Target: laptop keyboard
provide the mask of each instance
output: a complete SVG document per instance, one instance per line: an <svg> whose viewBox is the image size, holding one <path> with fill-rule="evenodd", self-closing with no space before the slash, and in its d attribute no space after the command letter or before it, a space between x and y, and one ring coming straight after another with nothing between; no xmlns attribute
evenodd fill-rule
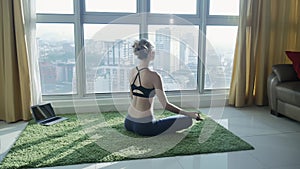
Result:
<svg viewBox="0 0 300 169"><path fill-rule="evenodd" d="M45 124L46 124L56 120L61 118L59 117L56 117L49 119L40 123Z"/></svg>
<svg viewBox="0 0 300 169"><path fill-rule="evenodd" d="M54 118L47 120L47 122L51 122L56 120L61 118L59 117L54 117Z"/></svg>

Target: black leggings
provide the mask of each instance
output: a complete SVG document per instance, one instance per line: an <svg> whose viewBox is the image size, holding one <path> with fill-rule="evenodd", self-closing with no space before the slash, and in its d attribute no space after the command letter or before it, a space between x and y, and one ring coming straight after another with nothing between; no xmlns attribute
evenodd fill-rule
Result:
<svg viewBox="0 0 300 169"><path fill-rule="evenodd" d="M192 125L192 118L190 117L185 116L181 115L172 116L158 120L153 119L153 117L151 116L143 118L134 118L128 115L125 119L125 124L124 124L126 129L140 135L147 136L155 136L164 133L174 133L177 131L188 128Z"/></svg>

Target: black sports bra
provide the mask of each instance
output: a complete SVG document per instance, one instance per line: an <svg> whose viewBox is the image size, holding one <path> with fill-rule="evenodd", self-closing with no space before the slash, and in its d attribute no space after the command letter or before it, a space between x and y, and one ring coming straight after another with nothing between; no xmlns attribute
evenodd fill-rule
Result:
<svg viewBox="0 0 300 169"><path fill-rule="evenodd" d="M148 69L146 68L138 69L138 67L136 67L136 68L138 72L132 84L131 85L131 90L133 95L136 96L147 98L151 98L155 96L155 88L151 88L151 89L143 87L141 84L140 71L144 69ZM135 82L138 76L139 80L139 84L140 84L139 86L135 85ZM133 91L136 90L137 90L141 92L141 93Z"/></svg>

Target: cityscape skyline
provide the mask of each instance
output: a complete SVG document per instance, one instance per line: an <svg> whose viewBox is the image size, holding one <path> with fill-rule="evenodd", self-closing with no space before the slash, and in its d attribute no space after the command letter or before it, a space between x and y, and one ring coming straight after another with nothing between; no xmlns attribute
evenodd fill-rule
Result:
<svg viewBox="0 0 300 169"><path fill-rule="evenodd" d="M129 92L128 81L128 71L138 63L132 52L132 45L133 41L129 40L107 41L100 41L92 39L85 39L86 73L86 93L92 93ZM165 86L165 90L195 90L197 87L197 65L198 56L190 46L197 46L198 40L191 40L191 33L181 34L181 41L174 40L169 29L166 27L157 29L153 40L156 46L157 53L156 59L151 66L154 70L165 72L163 79ZM39 37L39 49L40 59L42 88L44 94L76 93L76 82L75 59L75 55L74 42L61 41L56 42L52 41L48 42ZM214 76L209 74L210 72L215 73L219 72L219 75L226 73L231 75L230 70L226 68L225 62L231 62L226 58L221 59L213 49L210 49L207 56L211 60L219 61L218 65L211 65L216 71L209 70L210 65L206 65L208 74L205 76ZM214 77L206 77L205 85L207 89L214 86L211 79L215 80ZM227 56L231 58L232 53L228 52ZM57 56L59 53L66 56L63 57ZM69 68L73 63L73 69ZM47 79L43 77L53 77ZM184 43L187 40L189 44ZM221 81L224 81L225 76ZM48 62L47 64L42 62Z"/></svg>

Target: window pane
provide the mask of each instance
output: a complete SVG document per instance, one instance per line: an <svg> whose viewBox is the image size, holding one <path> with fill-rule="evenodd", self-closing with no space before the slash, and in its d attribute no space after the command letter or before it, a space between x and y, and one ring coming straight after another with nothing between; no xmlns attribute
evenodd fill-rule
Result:
<svg viewBox="0 0 300 169"><path fill-rule="evenodd" d="M136 13L136 7L137 9L136 0L85 0L85 5L87 13L88 12L123 12Z"/></svg>
<svg viewBox="0 0 300 169"><path fill-rule="evenodd" d="M134 40L139 39L139 25L129 25L111 24L107 25L103 24L84 24L85 47L85 55L86 59L85 63L86 69L86 77L87 93L104 93L125 92L129 92L129 82L128 75L130 70L138 63L135 56L133 54L132 47Z"/></svg>
<svg viewBox="0 0 300 169"><path fill-rule="evenodd" d="M207 26L207 41L208 39L206 50L206 59L205 72L206 70L205 79L205 89L220 89L229 88L231 80L232 72L233 60L235 47L237 32L237 26Z"/></svg>
<svg viewBox="0 0 300 169"><path fill-rule="evenodd" d="M210 0L210 5L209 14L212 15L239 15L239 1L241 0Z"/></svg>
<svg viewBox="0 0 300 169"><path fill-rule="evenodd" d="M151 13L155 13L174 14L196 14L196 10L197 2L196 0L158 0L151 0L150 11Z"/></svg>
<svg viewBox="0 0 300 169"><path fill-rule="evenodd" d="M44 95L67 94L71 94L76 93L75 59L74 36L74 24L43 24L37 23L37 39L39 58L40 74L41 78L42 94Z"/></svg>
<svg viewBox="0 0 300 169"><path fill-rule="evenodd" d="M48 13L65 14L72 14L74 13L73 6L73 0L36 0L36 13Z"/></svg>
<svg viewBox="0 0 300 169"><path fill-rule="evenodd" d="M159 72L163 78L164 88L166 91L179 90L193 90L197 89L197 70L198 56L197 52L198 40L198 27L193 26L165 25L149 25L149 39L154 43L156 55L153 64L153 69Z"/></svg>

